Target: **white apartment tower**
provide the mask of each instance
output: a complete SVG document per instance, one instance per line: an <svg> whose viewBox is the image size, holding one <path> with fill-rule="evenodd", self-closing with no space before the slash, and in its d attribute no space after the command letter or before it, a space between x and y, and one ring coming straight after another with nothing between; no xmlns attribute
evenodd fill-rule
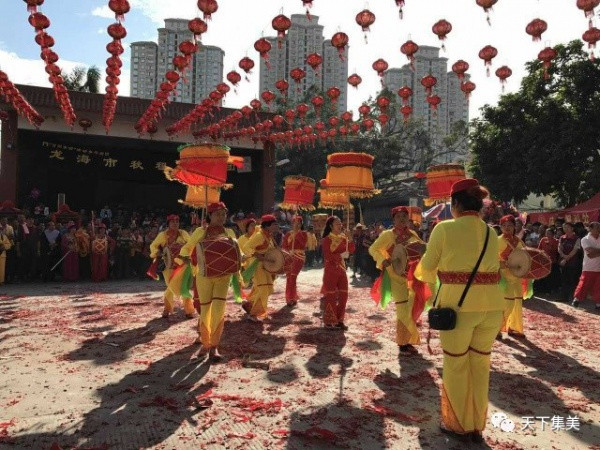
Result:
<svg viewBox="0 0 600 450"><path fill-rule="evenodd" d="M311 15L311 20L304 14L296 14L291 16L292 24L279 49L279 43L277 37L269 37L265 38L273 45L269 55L270 70L262 58L260 64L260 78L259 87L260 93L266 90L272 90L275 94L280 95L275 86L276 80L285 79L290 83L288 96L291 100L296 101L304 97L308 89L313 86L324 92L331 87L337 87L342 92L338 101L338 112L344 112L347 108L347 83L348 69L347 52L345 61L340 60L337 50L331 46L331 41L323 39L323 26L318 24L318 16ZM318 53L323 57L323 63L316 73L306 62L306 56L312 53ZM290 77L290 71L298 67L306 71L306 76L299 85Z"/></svg>
<svg viewBox="0 0 600 450"><path fill-rule="evenodd" d="M132 48L131 75L132 97L153 98L163 81L166 72L173 69L172 59L180 53L178 46L182 41L193 40L193 34L188 30L188 19L165 19L165 26L158 29L158 45L150 42L135 42L131 44ZM180 80L176 89L176 94L172 99L179 102L192 103L198 103L209 95L223 79L223 69L224 51L218 47L202 45L194 56L184 75L187 82ZM147 56L150 52L150 44L154 45L154 59L147 57L144 61L138 56L143 50ZM151 65L154 70L154 77L145 76L148 72L152 74ZM153 77L154 84L150 84ZM152 89L152 95L148 94Z"/></svg>

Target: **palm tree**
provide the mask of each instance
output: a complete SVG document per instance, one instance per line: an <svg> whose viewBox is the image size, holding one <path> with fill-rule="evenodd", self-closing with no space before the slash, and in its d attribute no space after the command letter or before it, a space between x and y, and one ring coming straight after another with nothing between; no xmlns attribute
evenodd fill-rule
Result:
<svg viewBox="0 0 600 450"><path fill-rule="evenodd" d="M101 73L97 66L92 66L88 68L84 66L78 66L73 69L71 73L63 73L64 83L65 86L68 90L84 92L95 93L99 93L99 84L101 77Z"/></svg>

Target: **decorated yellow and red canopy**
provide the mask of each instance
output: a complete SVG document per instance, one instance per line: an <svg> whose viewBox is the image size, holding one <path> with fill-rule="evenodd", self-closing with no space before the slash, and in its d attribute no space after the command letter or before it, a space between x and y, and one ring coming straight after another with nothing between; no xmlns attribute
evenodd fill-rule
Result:
<svg viewBox="0 0 600 450"><path fill-rule="evenodd" d="M284 178L284 200L279 206L284 209L297 209L314 210L313 199L316 188L315 180L301 175L292 175Z"/></svg>
<svg viewBox="0 0 600 450"><path fill-rule="evenodd" d="M194 208L204 208L213 203L218 203L220 200L220 188L213 186L187 186L186 196L184 200L179 200L181 204Z"/></svg>
<svg viewBox="0 0 600 450"><path fill-rule="evenodd" d="M328 185L327 180L323 179L320 182L320 188L318 191L320 195L319 206L320 208L335 209L344 209L352 206L350 202L350 198L348 192L332 192L328 189Z"/></svg>
<svg viewBox="0 0 600 450"><path fill-rule="evenodd" d="M347 153L334 153L327 156L328 166L326 178L328 192L335 193L347 193L350 198L368 198L378 193L374 186L372 171L374 156L364 153L349 152Z"/></svg>
<svg viewBox="0 0 600 450"><path fill-rule="evenodd" d="M425 205L431 205L436 203L449 201L452 185L456 182L466 178L463 165L450 163L431 166L427 169L426 183L429 197L424 200Z"/></svg>

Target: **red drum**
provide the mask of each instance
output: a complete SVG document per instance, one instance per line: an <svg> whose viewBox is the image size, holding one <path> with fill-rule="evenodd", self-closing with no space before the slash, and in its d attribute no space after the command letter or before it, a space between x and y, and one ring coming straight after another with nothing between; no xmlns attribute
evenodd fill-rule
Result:
<svg viewBox="0 0 600 450"><path fill-rule="evenodd" d="M211 238L206 238L197 245L196 250L198 261L199 275L206 277L219 277L225 275L237 273L241 267L241 253L237 241L226 236L218 236Z"/></svg>
<svg viewBox="0 0 600 450"><path fill-rule="evenodd" d="M163 249L163 258L165 269L173 269L177 265L174 260L178 257L183 245L181 244L175 243L168 246Z"/></svg>
<svg viewBox="0 0 600 450"><path fill-rule="evenodd" d="M272 274L283 274L287 272L291 271L293 263L293 256L286 251L282 250L278 248L274 248L267 250L264 256L263 265L264 269L268 272Z"/></svg>
<svg viewBox="0 0 600 450"><path fill-rule="evenodd" d="M552 261L546 253L538 249L526 247L528 248L514 250L509 256L507 262L512 266L510 270L512 274L519 278L532 279L541 279L547 276L551 273Z"/></svg>
<svg viewBox="0 0 600 450"><path fill-rule="evenodd" d="M413 242L406 245L405 247L407 254L409 262L416 261L421 259L426 250L426 244L419 242Z"/></svg>

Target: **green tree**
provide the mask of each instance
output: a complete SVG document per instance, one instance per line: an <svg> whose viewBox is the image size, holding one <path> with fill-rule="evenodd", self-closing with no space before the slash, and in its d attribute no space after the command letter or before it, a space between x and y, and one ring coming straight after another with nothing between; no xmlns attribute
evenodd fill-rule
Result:
<svg viewBox="0 0 600 450"><path fill-rule="evenodd" d="M69 73L63 73L64 83L65 86L68 90L93 93L99 93L99 85L101 77L101 73L97 66L92 66L88 68L82 66L77 66Z"/></svg>
<svg viewBox="0 0 600 450"><path fill-rule="evenodd" d="M589 59L581 41L573 41L567 44L554 47L558 54L549 70L549 78L545 79L541 62L536 60L526 64L528 74L522 81L519 92L502 96L497 106L486 105L482 109L481 119L473 120L471 138L473 157L471 168L472 173L490 188L491 192L499 198L523 201L531 192L542 195L553 194L562 205L568 205L588 198L600 190L600 128L597 121L600 116L600 63Z"/></svg>

